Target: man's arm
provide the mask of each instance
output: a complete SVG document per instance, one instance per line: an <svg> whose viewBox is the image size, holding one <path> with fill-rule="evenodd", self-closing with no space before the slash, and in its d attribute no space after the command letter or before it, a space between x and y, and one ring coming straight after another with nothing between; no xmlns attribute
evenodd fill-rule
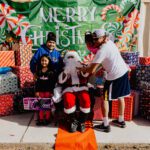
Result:
<svg viewBox="0 0 150 150"><path fill-rule="evenodd" d="M91 64L90 65L90 66L82 68L77 68L84 73L94 74L99 66L101 64L97 63L93 63Z"/></svg>

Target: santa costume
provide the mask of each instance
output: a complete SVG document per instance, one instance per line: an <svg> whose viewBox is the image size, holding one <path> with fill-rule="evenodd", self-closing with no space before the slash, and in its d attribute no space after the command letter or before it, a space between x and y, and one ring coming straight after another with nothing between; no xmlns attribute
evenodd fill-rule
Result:
<svg viewBox="0 0 150 150"><path fill-rule="evenodd" d="M64 60L65 66L63 72L60 74L58 79L60 84L62 84L62 91L64 103L64 111L65 113L68 117L70 122L69 131L72 132L76 132L74 131L79 130L82 132L86 131L85 130L85 124L84 124L87 118L90 111L90 97L88 92L88 88L87 84L89 75L90 74L81 72L78 68L82 68L84 66L81 64L81 60L77 52L75 51L68 51L65 55ZM76 102L77 98L79 101L80 115L78 121L75 115L76 107Z"/></svg>

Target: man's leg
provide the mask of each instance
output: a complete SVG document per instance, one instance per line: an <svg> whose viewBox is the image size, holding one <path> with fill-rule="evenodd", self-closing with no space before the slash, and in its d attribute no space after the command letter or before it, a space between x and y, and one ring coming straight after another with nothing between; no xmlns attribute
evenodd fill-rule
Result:
<svg viewBox="0 0 150 150"><path fill-rule="evenodd" d="M120 122L124 121L124 117L125 103L124 98L120 98L119 101L119 117L118 121Z"/></svg>
<svg viewBox="0 0 150 150"><path fill-rule="evenodd" d="M108 126L109 124L108 116L109 112L109 104L108 100L104 100L102 104L102 108L103 118L104 126Z"/></svg>
<svg viewBox="0 0 150 150"><path fill-rule="evenodd" d="M106 81L104 85L103 100L102 107L103 119L103 123L99 125L97 125L96 124L95 129L105 132L110 132L110 127L108 118L109 108L109 88L111 84L111 82L110 81Z"/></svg>
<svg viewBox="0 0 150 150"><path fill-rule="evenodd" d="M125 128L126 126L124 119L125 103L124 98L119 98L118 102L119 100L118 104L119 102L118 112L119 110L119 116L118 120L114 120L111 122L117 126L122 127L120 128Z"/></svg>

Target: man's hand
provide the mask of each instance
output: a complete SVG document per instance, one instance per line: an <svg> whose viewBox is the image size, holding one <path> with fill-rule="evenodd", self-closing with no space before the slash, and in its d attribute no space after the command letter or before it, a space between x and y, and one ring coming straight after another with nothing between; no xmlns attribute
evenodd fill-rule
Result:
<svg viewBox="0 0 150 150"><path fill-rule="evenodd" d="M99 64L95 63L90 64L89 66L81 68L77 68L78 70L83 72L84 73L94 74L96 71L96 70L99 66Z"/></svg>

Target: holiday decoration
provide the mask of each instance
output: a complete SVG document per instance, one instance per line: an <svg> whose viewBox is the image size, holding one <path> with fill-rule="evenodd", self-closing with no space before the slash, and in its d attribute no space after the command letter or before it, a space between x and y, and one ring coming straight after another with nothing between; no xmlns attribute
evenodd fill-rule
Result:
<svg viewBox="0 0 150 150"><path fill-rule="evenodd" d="M103 8L101 15L102 20L106 20L106 16L108 11L112 9L118 12L119 14L121 11L121 9L118 5L112 4L110 5L109 5Z"/></svg>
<svg viewBox="0 0 150 150"><path fill-rule="evenodd" d="M6 28L8 25L8 29L11 30L15 27L17 22L16 11L10 6L7 4L4 3L0 4L0 21L1 19L0 23L0 27L2 28Z"/></svg>
<svg viewBox="0 0 150 150"><path fill-rule="evenodd" d="M15 60L14 55L14 51L0 51L0 67L8 67L12 66L10 67L15 66Z"/></svg>
<svg viewBox="0 0 150 150"><path fill-rule="evenodd" d="M16 75L11 72L9 72L5 74L0 74L0 94L9 93L13 93L17 91L18 89L18 80Z"/></svg>

